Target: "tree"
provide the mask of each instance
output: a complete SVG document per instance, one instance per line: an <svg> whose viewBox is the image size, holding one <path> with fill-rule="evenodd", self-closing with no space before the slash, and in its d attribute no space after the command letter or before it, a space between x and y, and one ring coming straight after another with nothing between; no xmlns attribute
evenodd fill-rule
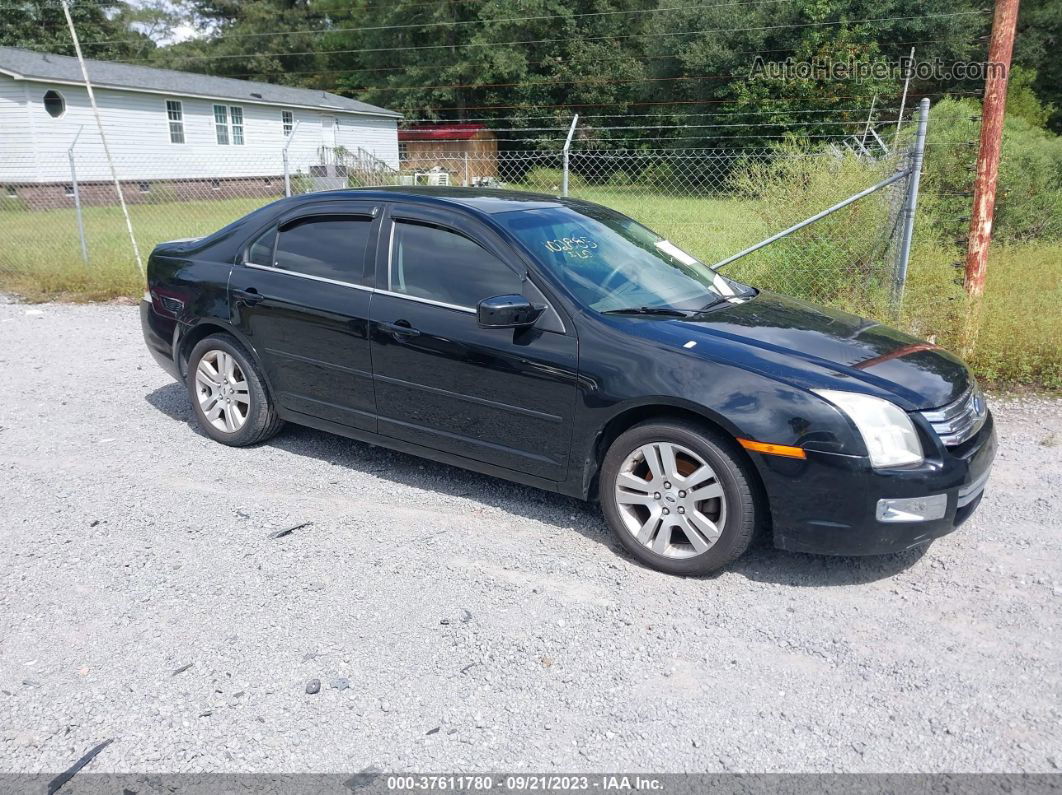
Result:
<svg viewBox="0 0 1062 795"><path fill-rule="evenodd" d="M535 138L540 131L555 141L558 132L533 129L566 124L574 112L621 113L641 91L640 84L645 74L638 35L645 25L644 3L637 0L529 0L516 4L502 0L441 0L433 5L414 0L399 0L366 9L363 30L330 34L328 41L344 52L334 54L331 65L345 73L338 81L338 89L419 118L455 119L505 117L510 127L529 130L518 135Z"/></svg>
<svg viewBox="0 0 1062 795"><path fill-rule="evenodd" d="M1062 44L1062 4L1056 0L1023 0L1019 14L1013 62L1016 66L1034 70L1036 75L1031 87L1041 102L1054 107L1047 121L1047 127L1057 133L1062 133L1062 61L1059 57L1059 48Z"/></svg>
<svg viewBox="0 0 1062 795"><path fill-rule="evenodd" d="M322 34L327 31L330 21L323 9L325 4L300 0L257 0L253 3L234 0L189 0L186 23L203 31L206 35L160 49L156 54L155 65L171 68L243 79L329 89L334 86L334 76L323 72L327 58L316 51L324 49Z"/></svg>
<svg viewBox="0 0 1062 795"><path fill-rule="evenodd" d="M70 7L72 17L86 56L106 60L136 59L157 46L150 37L132 27L133 23L145 17L124 0L71 0ZM0 46L22 47L38 51L68 55L76 54L61 4L48 0L11 0L0 15Z"/></svg>

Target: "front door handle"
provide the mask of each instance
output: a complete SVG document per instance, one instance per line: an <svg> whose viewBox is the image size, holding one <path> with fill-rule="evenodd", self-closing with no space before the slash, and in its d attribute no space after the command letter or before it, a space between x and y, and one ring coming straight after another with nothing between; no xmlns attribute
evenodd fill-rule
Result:
<svg viewBox="0 0 1062 795"><path fill-rule="evenodd" d="M399 320L393 323L382 322L378 323L380 328L396 336L407 336L411 337L420 335L420 331L416 329L406 320Z"/></svg>
<svg viewBox="0 0 1062 795"><path fill-rule="evenodd" d="M259 303L265 299L254 287L250 287L243 290L236 289L233 292L238 300L248 305L254 305Z"/></svg>

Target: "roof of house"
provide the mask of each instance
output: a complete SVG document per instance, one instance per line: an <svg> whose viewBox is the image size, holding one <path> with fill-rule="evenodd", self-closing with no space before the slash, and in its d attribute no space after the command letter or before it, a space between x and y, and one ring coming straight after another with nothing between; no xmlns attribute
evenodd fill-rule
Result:
<svg viewBox="0 0 1062 795"><path fill-rule="evenodd" d="M443 123L445 124L421 125L399 130L398 135L399 141L471 140L479 133L488 129L485 125L473 123Z"/></svg>
<svg viewBox="0 0 1062 795"><path fill-rule="evenodd" d="M85 64L93 87L241 101L249 103L305 107L343 112L378 115L401 118L399 113L320 90L300 88L114 62L86 59ZM20 79L82 85L84 81L78 60L73 57L0 46L0 71Z"/></svg>

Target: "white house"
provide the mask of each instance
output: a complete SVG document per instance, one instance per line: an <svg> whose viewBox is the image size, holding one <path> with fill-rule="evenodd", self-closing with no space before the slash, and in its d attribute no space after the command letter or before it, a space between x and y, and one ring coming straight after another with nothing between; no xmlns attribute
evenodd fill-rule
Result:
<svg viewBox="0 0 1062 795"><path fill-rule="evenodd" d="M291 173L336 177L335 162L360 158L381 167L398 168L397 113L341 96L321 91L95 60L86 61L109 146L121 180L142 194L165 185L168 191L191 198L211 189L229 195L267 195L274 192L282 175L285 146ZM77 58L0 46L0 184L8 197L20 196L35 205L46 205L70 192L71 173L68 152L72 149L83 200L92 201L92 183L102 186L111 178Z"/></svg>

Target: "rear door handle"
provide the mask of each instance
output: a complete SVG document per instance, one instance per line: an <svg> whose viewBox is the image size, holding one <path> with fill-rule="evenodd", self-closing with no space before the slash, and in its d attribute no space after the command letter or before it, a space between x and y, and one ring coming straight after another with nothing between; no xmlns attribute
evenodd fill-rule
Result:
<svg viewBox="0 0 1062 795"><path fill-rule="evenodd" d="M259 303L265 299L254 287L250 287L243 290L234 290L233 292L237 299L248 305L254 305Z"/></svg>
<svg viewBox="0 0 1062 795"><path fill-rule="evenodd" d="M404 320L400 320L393 323L380 322L378 324L380 328L396 336L407 336L411 337L420 335L420 331L412 327L408 321Z"/></svg>

